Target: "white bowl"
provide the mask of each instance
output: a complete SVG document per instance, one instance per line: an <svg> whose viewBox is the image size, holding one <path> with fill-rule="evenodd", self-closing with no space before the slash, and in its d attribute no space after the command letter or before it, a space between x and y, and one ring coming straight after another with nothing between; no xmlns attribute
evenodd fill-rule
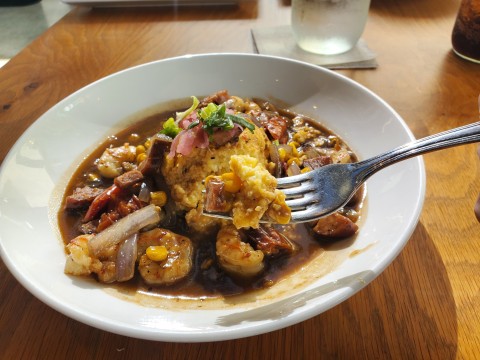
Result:
<svg viewBox="0 0 480 360"><path fill-rule="evenodd" d="M73 278L63 274L65 258L62 241L59 236L56 217L62 192L69 178L84 156L108 135L116 132L139 113L160 104L194 95L206 95L222 89L243 97L259 97L289 104L293 109L318 119L345 140L362 160L413 139L411 132L397 113L385 102L366 88L334 72L301 62L281 58L244 54L208 54L174 58L141 65L109 76L81 89L60 102L44 114L21 136L4 161L0 174L0 241L2 258L19 282L38 298L61 313L95 327L119 334L146 339L179 342L215 341L250 336L271 331L297 323L321 313L343 301L365 286L389 265L407 242L417 223L424 199L425 176L422 158L411 159L390 167L372 177L367 183L368 191L365 213L358 236L314 261L301 272L265 291L231 301L219 300L207 306L196 300L181 302L159 300L158 304L146 304L142 298L120 294L115 288L80 278Z"/></svg>

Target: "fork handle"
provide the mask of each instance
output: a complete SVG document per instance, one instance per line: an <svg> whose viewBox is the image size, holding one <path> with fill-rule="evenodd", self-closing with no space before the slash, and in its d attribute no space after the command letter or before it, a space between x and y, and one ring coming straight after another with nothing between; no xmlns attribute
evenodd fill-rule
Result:
<svg viewBox="0 0 480 360"><path fill-rule="evenodd" d="M464 126L452 129L410 142L406 144L371 158L357 163L357 175L363 181L378 171L386 167L403 160L430 152L439 150L459 145L480 142L480 122L476 122Z"/></svg>

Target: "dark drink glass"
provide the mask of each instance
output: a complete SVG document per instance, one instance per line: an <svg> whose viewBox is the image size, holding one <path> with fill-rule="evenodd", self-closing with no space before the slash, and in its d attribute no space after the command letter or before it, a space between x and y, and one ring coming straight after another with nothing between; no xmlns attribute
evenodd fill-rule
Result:
<svg viewBox="0 0 480 360"><path fill-rule="evenodd" d="M480 63L480 0L462 0L454 26L452 34L452 44L454 52L461 57L468 60L478 63Z"/></svg>

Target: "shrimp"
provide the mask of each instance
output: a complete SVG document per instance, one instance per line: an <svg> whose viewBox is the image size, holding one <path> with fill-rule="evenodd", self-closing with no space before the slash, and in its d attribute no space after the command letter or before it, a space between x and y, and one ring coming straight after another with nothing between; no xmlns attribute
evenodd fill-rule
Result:
<svg viewBox="0 0 480 360"><path fill-rule="evenodd" d="M105 252L100 259L89 253L88 242L95 236L91 234L81 235L73 239L66 245L67 257L64 269L65 274L78 276L83 275L89 275L93 273L97 275L100 282L109 283L116 281L115 261L113 260L116 253L117 247L114 246L105 251Z"/></svg>
<svg viewBox="0 0 480 360"><path fill-rule="evenodd" d="M136 158L136 146L130 146L127 142L123 146L117 147L110 147L105 150L101 156L98 161L97 168L102 176L108 178L114 178L120 175L125 171L123 167L125 163L134 162Z"/></svg>
<svg viewBox="0 0 480 360"><path fill-rule="evenodd" d="M147 232L141 233L138 240L138 254L137 259L139 263L138 268L140 274L146 283L152 285L169 285L179 281L187 276L191 271L193 264L193 246L191 240L187 237L176 234L166 229L157 228ZM167 258L158 262L147 257L146 251L149 246L164 246L167 250Z"/></svg>
<svg viewBox="0 0 480 360"><path fill-rule="evenodd" d="M220 229L217 235L216 246L216 252L219 265L227 272L233 275L244 277L250 277L259 273L263 270L264 266L263 260L264 256L263 252L259 250L254 250L251 245L242 241L239 231L235 227L234 225L226 225Z"/></svg>
<svg viewBox="0 0 480 360"><path fill-rule="evenodd" d="M77 237L70 241L68 245L66 245L67 259L65 264L64 273L72 275L88 275L92 273L92 271L98 270L101 266L101 262L90 255L88 249L88 243L89 239L95 235L81 235Z"/></svg>

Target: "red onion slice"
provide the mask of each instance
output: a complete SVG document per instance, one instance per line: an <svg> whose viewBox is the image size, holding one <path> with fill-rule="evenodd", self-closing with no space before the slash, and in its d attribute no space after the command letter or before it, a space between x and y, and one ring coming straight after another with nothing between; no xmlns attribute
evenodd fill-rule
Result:
<svg viewBox="0 0 480 360"><path fill-rule="evenodd" d="M137 249L138 233L135 234L126 239L120 246L117 253L116 264L115 263L116 277L117 281L121 282L130 280L134 276L136 257L137 259Z"/></svg>
<svg viewBox="0 0 480 360"><path fill-rule="evenodd" d="M271 143L269 147L270 160L275 164L275 168L274 175L276 178L280 178L282 173L282 165L279 154L277 145L273 143Z"/></svg>

